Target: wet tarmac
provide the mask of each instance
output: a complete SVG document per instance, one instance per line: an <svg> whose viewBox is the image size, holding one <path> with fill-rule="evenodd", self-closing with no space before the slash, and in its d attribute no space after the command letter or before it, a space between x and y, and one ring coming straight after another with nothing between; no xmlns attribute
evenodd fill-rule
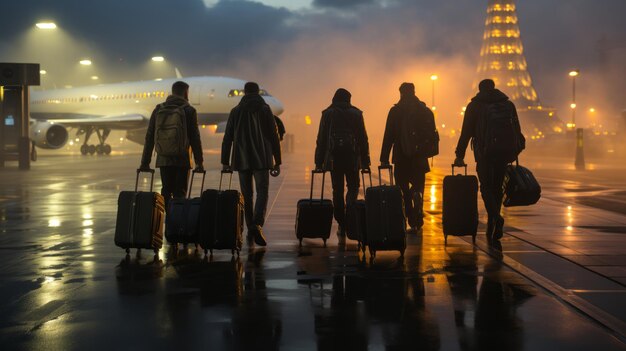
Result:
<svg viewBox="0 0 626 351"><path fill-rule="evenodd" d="M468 238L450 238L444 247L440 221L441 177L447 170L436 170L428 180L427 217L422 234L409 234L406 257L399 261L397 252L380 252L374 262L358 253L355 241L339 242L333 234L326 249L320 240L306 240L301 250L294 235L296 199L308 196L310 157L297 154L286 155L282 176L272 179L266 232L268 248L245 249L238 258L225 251L208 258L191 247L177 250L166 245L156 258L150 253L129 257L113 244L117 194L132 187L139 154L107 157L53 156L42 158L29 173L10 169L0 170L0 302L0 345L3 350L179 349L244 350L414 350L626 350L621 334L608 328L567 299L573 290L601 295L617 313L624 312L623 284L610 275L603 275L562 256L565 252L535 232L542 214L532 212L558 208L558 196L548 197L545 207L510 213L502 250L487 247L482 236L475 247ZM584 229L582 225L618 227L622 216L612 212L584 207L577 214L571 235L560 223L562 215L550 222L559 241L602 232L603 228ZM219 175L216 168L207 175L207 187L216 187ZM616 241L606 241L615 249L613 256L622 257ZM206 165L218 165L217 157L209 154ZM571 256L588 257L587 253L575 252Z"/></svg>

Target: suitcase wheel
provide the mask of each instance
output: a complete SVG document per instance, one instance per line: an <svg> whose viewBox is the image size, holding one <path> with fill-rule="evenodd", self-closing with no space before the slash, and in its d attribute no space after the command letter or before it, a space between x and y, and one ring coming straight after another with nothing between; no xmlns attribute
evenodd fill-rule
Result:
<svg viewBox="0 0 626 351"><path fill-rule="evenodd" d="M130 248L126 248L125 251L127 255L130 254Z"/></svg>
<svg viewBox="0 0 626 351"><path fill-rule="evenodd" d="M327 246L327 239L323 239L323 247L326 248Z"/></svg>

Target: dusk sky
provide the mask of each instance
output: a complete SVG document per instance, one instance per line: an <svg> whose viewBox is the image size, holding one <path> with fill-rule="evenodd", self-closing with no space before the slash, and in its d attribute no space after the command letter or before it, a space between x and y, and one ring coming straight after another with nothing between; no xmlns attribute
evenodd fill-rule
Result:
<svg viewBox="0 0 626 351"><path fill-rule="evenodd" d="M22 0L5 2L0 17L3 27L0 37L0 61L39 61L49 72L48 83L57 86L86 84L76 69L78 60L86 56L94 61L93 69L101 78L102 83L153 78L149 58L157 54L165 56L168 64L158 75L173 75L173 67L177 67L186 75L223 75L258 81L286 103L286 114L316 114L327 105L336 87L343 86L354 92L354 102L370 114L383 115L397 99L397 88L402 81L415 81L418 93L428 103L430 99L430 74L439 73L438 92L443 118L452 118L473 93L487 4L487 0L290 0L245 1L241 0L110 0L97 2L73 0L55 1ZM570 93L567 72L576 68L581 69L580 84L581 102L604 104L607 110L618 111L626 107L624 88L626 49L626 0L517 0L520 29L530 71L541 102L566 110ZM59 27L57 33L44 37L34 29L34 24L44 19L54 20ZM606 49L599 51L601 39Z"/></svg>

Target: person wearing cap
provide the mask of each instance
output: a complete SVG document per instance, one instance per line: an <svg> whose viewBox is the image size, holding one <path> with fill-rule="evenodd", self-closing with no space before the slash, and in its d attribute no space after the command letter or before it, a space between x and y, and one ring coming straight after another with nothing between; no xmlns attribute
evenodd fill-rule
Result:
<svg viewBox="0 0 626 351"><path fill-rule="evenodd" d="M394 165L394 177L397 185L401 188L404 200L405 212L409 226L413 232L419 231L423 225L423 198L425 183L425 176L430 170L428 158L415 152L415 146L420 144L420 139L436 130L433 112L415 94L414 83L405 83L400 84L400 101L390 109L386 124L380 157L381 165L389 165L389 157L393 148L392 161ZM417 131L408 126L418 126Z"/></svg>
<svg viewBox="0 0 626 351"><path fill-rule="evenodd" d="M255 243L260 246L266 246L266 240L262 228L264 224L268 200L270 169L276 174L280 172L281 156L280 142L275 119L270 108L259 93L259 85L254 82L247 82L244 87L244 95L238 105L231 110L222 143L221 162L225 171L233 170L239 172L240 189L244 198L244 207L245 219L248 231L247 236L249 246ZM254 188L257 192L256 201L253 203Z"/></svg>
<svg viewBox="0 0 626 351"><path fill-rule="evenodd" d="M466 107L461 134L455 151L456 157L454 166L465 166L464 157L468 144L471 138L480 186L481 195L488 214L488 222L486 234L489 243L499 240L503 235L504 219L500 214L503 196L502 186L508 162L488 155L484 155L478 144L482 142L478 125L485 127L485 123L480 123L482 118L483 122L487 117L487 108L491 105L499 104L508 110L507 114L511 119L519 137L520 151L525 148L525 140L522 134L515 106L503 92L495 88L495 82L490 79L484 79L478 84L479 91Z"/></svg>
<svg viewBox="0 0 626 351"><path fill-rule="evenodd" d="M338 236L343 239L345 233L345 225L346 207L357 200L360 183L359 169L370 169L369 144L362 111L351 104L351 94L348 90L341 88L334 93L331 105L322 112L316 144L315 157L316 170L331 171L333 194L334 217L339 225ZM347 192L344 201L344 190L347 185Z"/></svg>

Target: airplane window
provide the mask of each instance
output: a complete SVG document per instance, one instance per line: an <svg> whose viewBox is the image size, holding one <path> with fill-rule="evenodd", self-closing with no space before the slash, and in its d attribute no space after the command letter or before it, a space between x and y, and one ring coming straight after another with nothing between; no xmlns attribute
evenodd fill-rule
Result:
<svg viewBox="0 0 626 351"><path fill-rule="evenodd" d="M234 97L243 96L244 94L244 90L242 89L231 89L229 92L228 96L230 97ZM259 95L264 96L271 96L267 90L261 89L260 88Z"/></svg>

